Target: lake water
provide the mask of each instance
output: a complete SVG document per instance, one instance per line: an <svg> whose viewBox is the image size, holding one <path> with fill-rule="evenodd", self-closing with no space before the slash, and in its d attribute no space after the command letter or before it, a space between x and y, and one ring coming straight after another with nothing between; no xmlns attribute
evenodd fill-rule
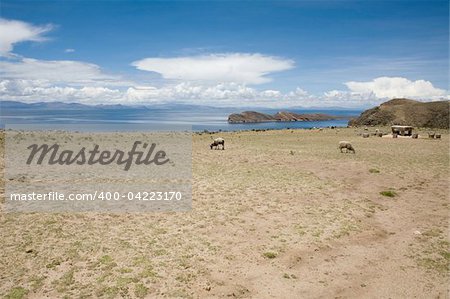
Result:
<svg viewBox="0 0 450 299"><path fill-rule="evenodd" d="M203 107L196 109L192 107L188 109L180 109L174 108L166 109L136 108L104 109L96 109L78 110L74 109L66 110L32 109L2 109L1 116L1 120L2 126L10 124L45 124L57 128L64 124L116 124L114 127L121 124L130 124L143 125L147 124L170 125L178 125L186 127L192 127L192 131L201 131L205 130L212 131L232 131L241 130L264 129L305 128L334 126L341 127L345 127L349 119L358 115L362 111L350 110L324 110L316 109L288 110L297 113L323 113L343 117L342 119L325 121L293 122L273 122L238 124L228 124L227 119L229 114L242 111L231 108L219 108ZM273 114L279 111L272 109L259 109L260 112Z"/></svg>

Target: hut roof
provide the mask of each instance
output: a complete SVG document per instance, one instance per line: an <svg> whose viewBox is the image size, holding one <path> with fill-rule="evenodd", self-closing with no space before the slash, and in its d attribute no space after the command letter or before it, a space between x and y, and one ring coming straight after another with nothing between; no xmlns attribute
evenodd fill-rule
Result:
<svg viewBox="0 0 450 299"><path fill-rule="evenodd" d="M414 128L412 126L398 125L395 125L391 126L391 128L406 129L410 129Z"/></svg>

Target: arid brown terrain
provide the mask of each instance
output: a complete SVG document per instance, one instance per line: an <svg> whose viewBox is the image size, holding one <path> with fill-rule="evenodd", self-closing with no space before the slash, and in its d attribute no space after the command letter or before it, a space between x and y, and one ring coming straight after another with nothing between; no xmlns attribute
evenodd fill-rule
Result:
<svg viewBox="0 0 450 299"><path fill-rule="evenodd" d="M418 127L439 128L448 129L450 124L450 101L423 102L407 99L394 99L384 103L377 107L365 111L357 118L350 121L348 125L357 126L361 126L368 125L373 126L396 125L408 125Z"/></svg>
<svg viewBox="0 0 450 299"><path fill-rule="evenodd" d="M448 298L450 250L449 243L449 132L441 129L442 140L426 139L426 131L419 132L419 139L403 138L361 138L356 129L324 130L290 130L193 135L193 210L188 212L110 214L92 213L29 213L11 214L0 211L0 296L7 298L236 298ZM210 150L211 136L226 139L226 150ZM338 152L339 140L351 141L357 154Z"/></svg>

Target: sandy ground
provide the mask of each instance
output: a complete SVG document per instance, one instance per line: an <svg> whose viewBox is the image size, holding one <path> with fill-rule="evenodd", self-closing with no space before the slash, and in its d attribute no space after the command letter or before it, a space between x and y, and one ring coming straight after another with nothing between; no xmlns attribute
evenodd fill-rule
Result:
<svg viewBox="0 0 450 299"><path fill-rule="evenodd" d="M40 213L0 214L0 296L8 298L118 298L122 297L225 298L448 298L450 250L449 241L449 133L443 132L442 140L360 137L354 129L327 130L307 130L221 133L213 135L226 138L226 150L209 150L211 134L193 135L193 211L186 212L111 214L73 213L50 214ZM357 154L340 154L337 148L339 140L350 140Z"/></svg>

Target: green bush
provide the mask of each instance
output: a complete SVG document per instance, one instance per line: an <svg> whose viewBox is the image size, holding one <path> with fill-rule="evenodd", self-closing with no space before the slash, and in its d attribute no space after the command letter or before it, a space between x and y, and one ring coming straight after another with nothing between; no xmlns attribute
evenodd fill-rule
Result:
<svg viewBox="0 0 450 299"><path fill-rule="evenodd" d="M387 197L395 197L397 195L396 192L395 192L391 190L386 190L388 191L381 191L380 194Z"/></svg>

